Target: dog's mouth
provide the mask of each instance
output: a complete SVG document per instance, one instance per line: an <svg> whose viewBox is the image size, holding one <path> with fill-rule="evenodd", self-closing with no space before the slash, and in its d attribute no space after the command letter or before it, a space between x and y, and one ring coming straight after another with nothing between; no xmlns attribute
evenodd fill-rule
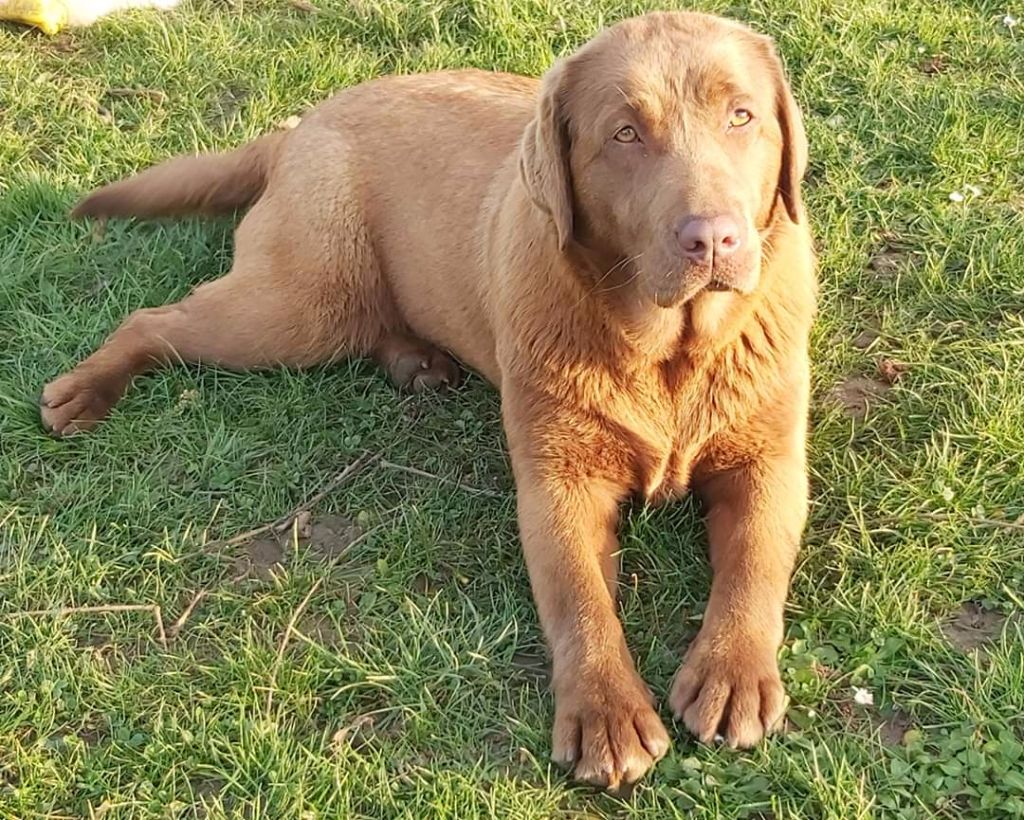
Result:
<svg viewBox="0 0 1024 820"><path fill-rule="evenodd" d="M653 294L653 300L660 308L673 308L690 300L702 293L708 292L723 293L740 293L741 289L726 280L710 275L706 275L682 281L677 287L666 288Z"/></svg>
<svg viewBox="0 0 1024 820"><path fill-rule="evenodd" d="M731 294L740 295L751 293L756 287L760 272L756 257L751 259L748 254L745 258L724 260L721 264L702 264L686 263L673 265L668 272L659 277L648 278L644 276L644 287L649 297L657 306L667 309L676 307L703 293Z"/></svg>

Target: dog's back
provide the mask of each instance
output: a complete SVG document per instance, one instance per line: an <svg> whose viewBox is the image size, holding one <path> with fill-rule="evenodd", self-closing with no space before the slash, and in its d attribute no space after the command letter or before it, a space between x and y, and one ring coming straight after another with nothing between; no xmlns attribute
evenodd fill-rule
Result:
<svg viewBox="0 0 1024 820"><path fill-rule="evenodd" d="M306 204L314 200L321 209L336 198L339 221L332 231L345 231L343 213L353 195L358 198L361 217L373 238L376 260L402 315L415 332L430 336L449 349L465 350L467 338L473 340L471 349L484 354L472 363L486 372L493 369L491 324L480 312L487 284L481 270L480 233L482 216L489 210L488 191L505 191L517 172L515 158L522 131L532 115L537 80L510 75L471 70L381 78L343 91L308 113L294 131L269 134L228 153L175 158L94 192L76 206L74 216L114 216L163 217L198 213L213 215L250 207L268 188L275 192L275 211L301 219Z"/></svg>
<svg viewBox="0 0 1024 820"><path fill-rule="evenodd" d="M489 272L482 269L480 234L485 217L518 175L517 154L522 132L533 114L537 82L527 78L477 71L461 71L384 78L342 93L315 110L294 134L295 142L282 154L280 173L309 175L311 185L326 175L341 185L356 184L381 268L401 312L413 330L459 352L487 350L493 331L479 309L485 303ZM324 140L335 140L350 161L339 169L311 166L305 152L320 149ZM473 363L486 371L492 370L487 356Z"/></svg>

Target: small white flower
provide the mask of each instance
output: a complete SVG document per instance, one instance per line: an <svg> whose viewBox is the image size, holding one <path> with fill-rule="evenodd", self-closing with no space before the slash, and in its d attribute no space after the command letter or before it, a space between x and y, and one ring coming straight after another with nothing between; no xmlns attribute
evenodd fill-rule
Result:
<svg viewBox="0 0 1024 820"><path fill-rule="evenodd" d="M985 509L982 504L978 504L971 511L974 516L978 518L982 518L985 517Z"/></svg>
<svg viewBox="0 0 1024 820"><path fill-rule="evenodd" d="M862 706L870 706L874 704L874 700L872 692L866 689L858 687L855 687L853 697L855 703Z"/></svg>
<svg viewBox="0 0 1024 820"><path fill-rule="evenodd" d="M1014 17L1010 14L1006 14L1002 20L1003 25L1011 29L1019 23L1019 19Z"/></svg>
<svg viewBox="0 0 1024 820"><path fill-rule="evenodd" d="M976 197L981 195L982 191L979 187L972 184L966 184L964 187L965 191L971 195Z"/></svg>
<svg viewBox="0 0 1024 820"><path fill-rule="evenodd" d="M947 502L951 502L954 498L955 494L953 489L948 486L944 486L941 492L942 498Z"/></svg>
<svg viewBox="0 0 1024 820"><path fill-rule="evenodd" d="M807 717L812 719L816 717L816 711L813 709L808 709L807 713Z"/></svg>
<svg viewBox="0 0 1024 820"><path fill-rule="evenodd" d="M920 45L917 49L917 53L922 54L926 53L926 47Z"/></svg>
<svg viewBox="0 0 1024 820"><path fill-rule="evenodd" d="M840 114L836 114L826 119L826 124L831 128L838 128L842 126L845 120L845 118Z"/></svg>
<svg viewBox="0 0 1024 820"><path fill-rule="evenodd" d="M965 198L963 194L958 191L954 191L950 193L948 197L951 202L958 203L963 202Z"/></svg>

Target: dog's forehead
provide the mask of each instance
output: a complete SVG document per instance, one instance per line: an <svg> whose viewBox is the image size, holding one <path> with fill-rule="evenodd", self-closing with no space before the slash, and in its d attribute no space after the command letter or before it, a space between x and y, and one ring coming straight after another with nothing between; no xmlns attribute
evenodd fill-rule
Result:
<svg viewBox="0 0 1024 820"><path fill-rule="evenodd" d="M711 107L739 97L758 98L771 92L766 83L762 52L754 35L739 27L707 23L701 18L701 25L618 32L614 28L580 55L582 59L574 72L577 100L588 107L596 104L610 106L625 104L640 111L653 120L664 120L674 117L680 107Z"/></svg>
<svg viewBox="0 0 1024 820"><path fill-rule="evenodd" d="M764 87L763 73L759 72L748 50L736 42L718 40L705 43L694 43L652 54L640 55L626 66L616 84L617 90L635 106L654 114L681 104L691 107L717 106L739 97L757 96Z"/></svg>

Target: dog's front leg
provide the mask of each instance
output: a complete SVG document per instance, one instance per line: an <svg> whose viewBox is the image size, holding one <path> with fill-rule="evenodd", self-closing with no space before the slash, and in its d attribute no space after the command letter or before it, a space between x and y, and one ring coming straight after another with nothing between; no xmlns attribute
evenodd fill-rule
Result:
<svg viewBox="0 0 1024 820"><path fill-rule="evenodd" d="M785 697L778 669L777 652L783 637L783 616L789 581L807 512L807 482L802 443L791 451L758 460L712 476L699 487L707 508L707 521L713 581L702 628L690 646L674 682L670 702L674 712L701 741L709 742L719 734L734 748L754 745L777 724L785 708Z"/></svg>
<svg viewBox="0 0 1024 820"><path fill-rule="evenodd" d="M595 451L578 429L557 432L565 423L564 418L538 419L534 412L532 422L511 412L505 402L506 425L516 482L520 532L539 617L552 654L555 707L552 758L573 768L577 779L614 790L637 781L666 753L670 739L652 705L652 696L633 664L617 614L612 589L614 579L607 577L617 549L616 528L622 491L601 464L608 452Z"/></svg>

